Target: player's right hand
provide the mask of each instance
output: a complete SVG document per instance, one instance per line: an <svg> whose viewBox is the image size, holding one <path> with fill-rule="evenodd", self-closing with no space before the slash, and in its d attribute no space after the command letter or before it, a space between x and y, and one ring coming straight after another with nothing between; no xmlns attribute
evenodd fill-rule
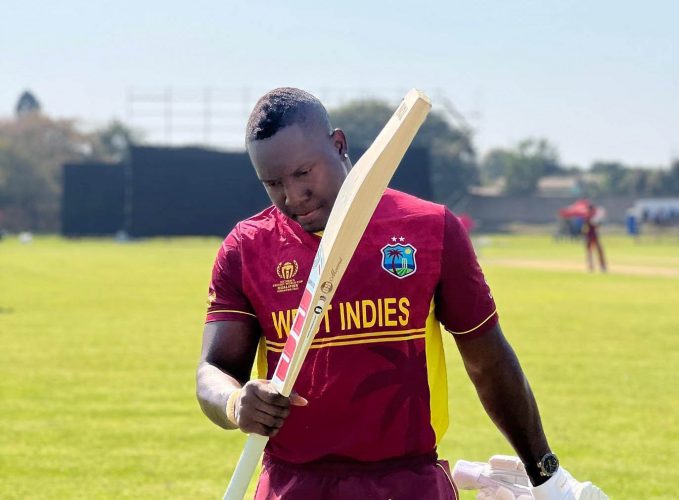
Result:
<svg viewBox="0 0 679 500"><path fill-rule="evenodd" d="M535 500L608 500L608 496L599 488L590 482L580 482L574 479L570 473L560 466L556 473L547 481L539 486L532 488L531 492Z"/></svg>
<svg viewBox="0 0 679 500"><path fill-rule="evenodd" d="M258 379L247 382L242 388L235 403L235 413L236 423L243 432L259 434L265 436L271 437L277 434L290 412L290 406L306 406L308 401L294 392L288 397L281 395L271 383L271 381Z"/></svg>

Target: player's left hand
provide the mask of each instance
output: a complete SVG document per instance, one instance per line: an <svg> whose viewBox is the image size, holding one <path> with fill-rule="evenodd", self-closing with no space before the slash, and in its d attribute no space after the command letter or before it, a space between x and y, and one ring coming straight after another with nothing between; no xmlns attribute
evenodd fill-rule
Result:
<svg viewBox="0 0 679 500"><path fill-rule="evenodd" d="M608 496L599 488L588 481L584 482L580 482L574 479L569 472L560 466L556 473L546 482L536 487L531 488L531 492L533 496L534 500L608 500Z"/></svg>

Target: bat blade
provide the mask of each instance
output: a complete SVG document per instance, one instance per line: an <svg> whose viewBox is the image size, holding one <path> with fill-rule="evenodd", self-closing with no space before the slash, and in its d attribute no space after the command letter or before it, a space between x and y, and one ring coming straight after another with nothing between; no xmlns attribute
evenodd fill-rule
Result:
<svg viewBox="0 0 679 500"><path fill-rule="evenodd" d="M328 220L292 327L272 379L272 383L281 394L288 396L291 392L304 360L322 319L357 246L391 178L431 108L431 102L425 94L413 88L404 98L400 105L369 148L352 168L341 187ZM267 441L266 437L250 435L224 496L224 500L241 500Z"/></svg>

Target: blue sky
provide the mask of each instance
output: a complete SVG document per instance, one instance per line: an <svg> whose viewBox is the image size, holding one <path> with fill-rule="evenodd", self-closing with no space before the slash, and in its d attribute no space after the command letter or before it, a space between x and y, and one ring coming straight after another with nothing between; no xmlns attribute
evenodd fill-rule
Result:
<svg viewBox="0 0 679 500"><path fill-rule="evenodd" d="M330 89L346 96L383 92L393 95L414 86L433 93L441 91L468 117L476 129L476 144L482 153L492 147L506 147L525 137L545 137L557 146L564 163L585 166L595 160L617 160L636 165L666 165L679 155L679 1L537 1L403 2L221 1L180 2L173 0L140 2L63 0L57 3L4 0L0 22L0 116L10 116L18 94L25 88L33 89L50 115L77 118L85 125L98 125L112 118L129 119L127 89L235 89L239 99L246 99L243 114L260 93L280 85L298 86L322 94ZM244 126L244 116L234 117L237 127Z"/></svg>

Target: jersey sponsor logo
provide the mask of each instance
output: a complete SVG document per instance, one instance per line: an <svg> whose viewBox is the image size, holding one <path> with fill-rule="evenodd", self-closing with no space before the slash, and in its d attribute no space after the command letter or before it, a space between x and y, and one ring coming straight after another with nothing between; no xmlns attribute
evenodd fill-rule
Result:
<svg viewBox="0 0 679 500"><path fill-rule="evenodd" d="M272 285L276 289L278 293L293 291L297 291L303 282L303 280L294 279L298 273L299 267L297 262L294 258L292 261L279 262L276 268L276 273L280 280Z"/></svg>
<svg viewBox="0 0 679 500"><path fill-rule="evenodd" d="M410 244L404 244L405 238L401 236L397 239L395 236L391 238L393 242L399 242L386 245L381 249L382 257L381 267L390 274L400 279L407 277L415 273L417 268L415 258L416 248Z"/></svg>

